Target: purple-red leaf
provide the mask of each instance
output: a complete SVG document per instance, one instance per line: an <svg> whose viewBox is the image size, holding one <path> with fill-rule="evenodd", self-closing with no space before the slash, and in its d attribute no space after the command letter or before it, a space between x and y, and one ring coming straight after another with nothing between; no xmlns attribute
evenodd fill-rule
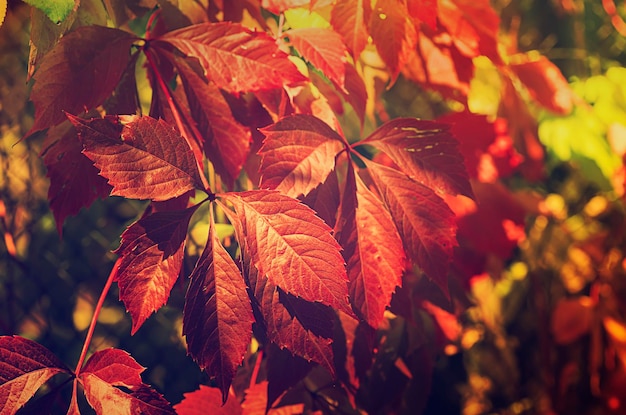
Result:
<svg viewBox="0 0 626 415"><path fill-rule="evenodd" d="M252 31L239 24L229 23L206 23L191 26L170 32L154 42L166 42L174 46L187 56L197 58L209 78L215 82L217 86L231 93L250 92L275 88L281 88L285 85L301 82L306 80L293 63L288 59L288 55L280 51L273 38L264 33Z"/></svg>
<svg viewBox="0 0 626 415"><path fill-rule="evenodd" d="M335 157L344 147L342 138L325 123L316 117L305 115L295 115L283 119L261 131L267 136L259 153L262 157L260 170L262 174L260 186L277 190L283 194L293 197L307 194L325 180L334 168L335 164Z"/></svg>
<svg viewBox="0 0 626 415"><path fill-rule="evenodd" d="M242 412L242 407L233 394L229 398L224 405L222 401L222 395L220 389L206 386L201 384L199 389L189 393L184 394L183 400L178 404L173 407L178 415L204 415L208 414L217 415L240 415Z"/></svg>
<svg viewBox="0 0 626 415"><path fill-rule="evenodd" d="M331 24L337 33L343 37L344 42L351 51L354 58L357 59L367 44L369 35L367 27L370 11L370 0L338 0L333 8L331 16Z"/></svg>
<svg viewBox="0 0 626 415"><path fill-rule="evenodd" d="M378 327L383 318L385 309L389 304L393 293L397 286L401 285L401 279L405 264L405 256L401 240L390 215L380 200L365 185L350 166L347 177L346 187L342 201L341 215L338 223L341 227L337 232L337 238L344 249L343 254L347 264L349 283L349 291L351 302L358 315L374 328Z"/></svg>
<svg viewBox="0 0 626 415"><path fill-rule="evenodd" d="M367 167L380 193L392 216L401 237L408 256L433 280L447 293L447 274L454 248L457 244L456 237L456 227L454 214L445 202L430 188L412 180L407 176L398 171L373 162L367 162Z"/></svg>
<svg viewBox="0 0 626 415"><path fill-rule="evenodd" d="M186 337L189 353L211 377L215 377L225 403L230 385L241 362L252 336L252 326L254 319L250 302L241 272L228 253L221 244L211 221L209 236L206 246L191 276L191 282L187 292L184 310L183 333Z"/></svg>
<svg viewBox="0 0 626 415"><path fill-rule="evenodd" d="M54 215L58 232L61 234L64 221L66 217L78 213L82 207L88 207L95 199L107 197L110 193L112 188L102 176L98 175L98 169L94 167L92 161L82 154L83 147L78 138L76 131L68 121L50 129L46 138L52 142L44 152L42 157L47 170L47 176L50 180L50 186L48 190L48 200Z"/></svg>
<svg viewBox="0 0 626 415"><path fill-rule="evenodd" d="M345 81L345 71L346 55L347 51L342 39L341 35L331 29L317 28L301 28L289 30L283 34L289 39L289 43L299 52L301 56L324 74L334 83L343 88Z"/></svg>
<svg viewBox="0 0 626 415"><path fill-rule="evenodd" d="M358 144L370 144L383 151L397 164L402 171L413 179L439 193L462 194L472 198L473 194L463 157L459 149L459 142L449 133L449 126L445 124L408 118L399 118L386 123Z"/></svg>
<svg viewBox="0 0 626 415"><path fill-rule="evenodd" d="M59 373L70 373L70 371L51 351L31 340L15 336L0 336L0 414L5 415L13 415L35 394L38 389L52 377Z"/></svg>
<svg viewBox="0 0 626 415"><path fill-rule="evenodd" d="M340 247L330 233L331 229L308 207L291 198L277 192L258 190L224 195L224 198L233 205L242 225L242 232L251 263L257 268L261 276L266 277L274 284L286 292L312 302L320 302L329 306L352 314L348 300L346 270L340 252Z"/></svg>
<svg viewBox="0 0 626 415"><path fill-rule="evenodd" d="M117 265L116 276L120 291L120 298L124 303L133 320L132 333L134 334L147 318L155 311L167 302L171 289L179 276L182 265L184 250L184 242L186 238L188 225L191 217L199 205L184 210L156 212L137 221L127 228L122 235L122 242L116 253L120 255Z"/></svg>
<svg viewBox="0 0 626 415"><path fill-rule="evenodd" d="M120 80L131 58L130 47L138 38L127 32L99 26L83 26L63 37L59 42L44 58L41 65L34 75L35 83L30 95L35 107L35 122L27 135L58 124L65 120L64 112L80 113L87 109L91 109L101 104L113 91Z"/></svg>
<svg viewBox="0 0 626 415"><path fill-rule="evenodd" d="M176 130L163 121L149 117L123 116L111 118L84 120L68 114L70 120L76 128L84 147L83 153L92 160L94 164L113 187L111 194L131 198L164 201L181 195L195 188L203 189L203 186L192 150ZM120 121L123 126L120 130Z"/></svg>

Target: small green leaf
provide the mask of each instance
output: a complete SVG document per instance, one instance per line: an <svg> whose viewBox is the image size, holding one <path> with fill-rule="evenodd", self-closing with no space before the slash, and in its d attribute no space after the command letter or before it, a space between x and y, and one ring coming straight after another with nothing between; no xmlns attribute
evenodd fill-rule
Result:
<svg viewBox="0 0 626 415"><path fill-rule="evenodd" d="M46 14L51 21L57 24L65 20L74 8L76 3L75 0L24 0L24 2L39 9Z"/></svg>

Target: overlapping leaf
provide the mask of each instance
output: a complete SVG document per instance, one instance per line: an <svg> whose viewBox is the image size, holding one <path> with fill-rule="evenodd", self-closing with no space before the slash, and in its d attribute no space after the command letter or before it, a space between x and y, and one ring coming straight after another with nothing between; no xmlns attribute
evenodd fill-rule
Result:
<svg viewBox="0 0 626 415"><path fill-rule="evenodd" d="M347 264L349 282L349 291L351 302L361 318L376 329L382 320L385 308L389 305L393 291L401 284L401 279L405 264L404 252L402 242L391 217L381 201L370 191L355 173L353 169L349 168L346 183L346 187L342 201L341 215L338 223L342 226L337 232L339 241L344 249L343 254Z"/></svg>
<svg viewBox="0 0 626 415"><path fill-rule="evenodd" d="M234 396L230 396L224 404L222 401L222 395L220 389L206 386L201 384L199 389L185 394L183 400L178 404L173 407L178 415L204 415L208 413L216 415L239 415L243 412L241 405Z"/></svg>
<svg viewBox="0 0 626 415"><path fill-rule="evenodd" d="M186 56L197 58L209 78L220 88L232 93L250 92L275 88L304 81L305 77L300 73L285 53L279 50L274 40L264 33L252 31L239 24L229 23L207 23L190 26L168 33L154 42L158 45L161 41L177 47Z"/></svg>
<svg viewBox="0 0 626 415"><path fill-rule="evenodd" d="M259 153L262 157L260 170L262 171L261 186L277 190L286 195L293 197L307 194L325 180L334 168L336 155L344 148L342 138L326 124L322 121L315 117L306 115L298 115L285 118L261 131L267 136Z"/></svg>
<svg viewBox="0 0 626 415"><path fill-rule="evenodd" d="M181 195L195 188L203 188L193 152L184 139L170 126L163 121L147 117L125 116L114 118L84 120L73 116L67 115L77 130L84 147L83 153L92 160L94 164L113 187L111 194L131 198L164 201ZM126 123L120 131L119 121Z"/></svg>
<svg viewBox="0 0 626 415"><path fill-rule="evenodd" d="M187 292L184 310L183 333L186 337L188 352L210 376L215 376L225 402L228 395L228 390L252 336L252 324L254 320L250 303L243 278L239 269L228 253L221 244L211 220L208 242L191 276L191 282Z"/></svg>
<svg viewBox="0 0 626 415"><path fill-rule="evenodd" d="M288 38L291 45L296 48L300 55L323 73L334 83L343 88L345 81L345 71L346 55L347 51L342 39L341 35L331 29L315 28L300 28L289 30L283 34Z"/></svg>
<svg viewBox="0 0 626 415"><path fill-rule="evenodd" d="M87 362L78 376L78 380L82 385L88 402L95 410L98 415L125 415L133 413L139 413L149 415L155 415L176 414L169 404L160 394L141 382L140 374L144 369L129 355L120 349L107 349L95 353ZM128 393L118 387L128 388Z"/></svg>
<svg viewBox="0 0 626 415"><path fill-rule="evenodd" d="M156 212L141 219L129 226L122 235L122 241L120 246L116 251L120 256L117 263L116 276L120 291L120 297L133 319L132 333L136 332L146 319L155 311L167 302L172 287L178 278L182 265L184 250L184 242L186 238L189 220L199 205L184 210Z"/></svg>
<svg viewBox="0 0 626 415"><path fill-rule="evenodd" d="M63 37L55 47L46 55L34 76L35 82L30 96L35 106L35 121L28 134L54 126L65 120L64 111L76 114L95 107L103 102L113 92L130 60L130 47L137 37L124 31L98 26L83 26Z"/></svg>
<svg viewBox="0 0 626 415"><path fill-rule="evenodd" d="M367 27L369 21L370 9L370 1L366 0L338 0L334 6L331 16L331 24L337 33L343 37L345 43L352 53L353 57L358 58L361 53L367 44L369 35Z"/></svg>
<svg viewBox="0 0 626 415"><path fill-rule="evenodd" d="M30 398L34 396L38 389L53 376L59 373L70 373L69 369L49 350L35 342L21 337L13 336L0 336L0 409L0 413L8 415L15 414Z"/></svg>
<svg viewBox="0 0 626 415"><path fill-rule="evenodd" d="M449 133L449 126L439 123L408 118L399 118L384 124L360 143L372 145L385 152L408 176L422 184L440 193L462 194L472 198L473 194L463 157L459 150L459 142Z"/></svg>
<svg viewBox="0 0 626 415"><path fill-rule="evenodd" d="M432 189L413 180L398 171L373 162L367 162L367 167L380 193L392 216L401 237L408 256L433 280L447 293L447 275L449 264L452 258L453 249L457 244L456 237L456 227L453 213L448 206Z"/></svg>
<svg viewBox="0 0 626 415"><path fill-rule="evenodd" d="M330 234L330 228L308 207L291 198L274 191L261 190L227 194L223 198L232 204L237 214L241 219L244 242L251 262L258 270L261 276L268 278L270 282L286 292L310 302L318 302L352 314L348 301L346 272L338 244Z"/></svg>

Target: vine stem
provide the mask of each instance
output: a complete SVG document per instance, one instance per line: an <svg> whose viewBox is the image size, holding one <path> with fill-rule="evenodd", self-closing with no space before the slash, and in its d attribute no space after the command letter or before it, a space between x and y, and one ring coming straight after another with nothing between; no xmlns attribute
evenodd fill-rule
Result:
<svg viewBox="0 0 626 415"><path fill-rule="evenodd" d="M119 266L119 258L115 264L103 288L95 308L81 353L73 374L77 377L79 375L86 357L95 329L99 315L103 306L105 299L111 287Z"/></svg>
<svg viewBox="0 0 626 415"><path fill-rule="evenodd" d="M177 105L173 98L169 88L162 77L154 61L149 49L145 48L144 52L147 61L157 81L160 88L165 96L179 130L181 134L196 155L196 160L197 166L200 172L200 176L202 183L206 190L210 192L210 186L205 176L201 158L199 159L197 155L201 153L201 149L198 147L196 142L189 137L189 133L185 127L185 123L183 121Z"/></svg>

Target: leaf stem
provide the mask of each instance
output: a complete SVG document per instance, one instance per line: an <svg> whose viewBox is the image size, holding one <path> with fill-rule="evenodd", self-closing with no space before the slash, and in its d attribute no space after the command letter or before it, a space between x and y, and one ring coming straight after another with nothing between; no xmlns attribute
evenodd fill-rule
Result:
<svg viewBox="0 0 626 415"><path fill-rule="evenodd" d="M86 357L95 329L99 315L103 306L105 299L112 285L119 266L119 258L110 273L101 293L95 308L81 353L74 372L76 378L79 375Z"/></svg>
<svg viewBox="0 0 626 415"><path fill-rule="evenodd" d="M177 105L172 96L170 89L165 82L158 69L153 57L148 48L144 48L144 52L147 61L160 88L165 96L181 135L182 135L196 156L196 161L202 183L206 190L209 192L211 188L205 176L201 156L202 152L197 143L189 137L189 133L183 121Z"/></svg>
<svg viewBox="0 0 626 415"><path fill-rule="evenodd" d="M249 388L253 387L257 382L258 375L260 370L261 363L263 358L263 350L259 350L257 354L257 358L255 362L255 364L251 377L250 381Z"/></svg>

